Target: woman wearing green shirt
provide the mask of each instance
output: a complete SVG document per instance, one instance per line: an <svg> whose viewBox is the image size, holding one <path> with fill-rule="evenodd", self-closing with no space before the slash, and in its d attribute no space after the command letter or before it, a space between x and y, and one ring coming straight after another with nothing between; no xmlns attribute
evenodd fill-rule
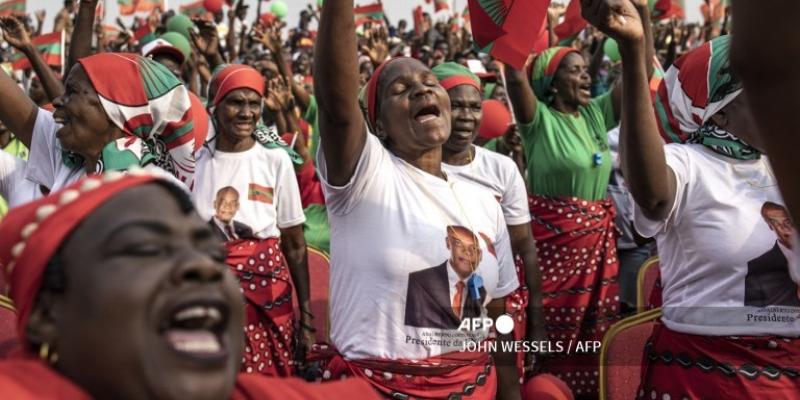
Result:
<svg viewBox="0 0 800 400"><path fill-rule="evenodd" d="M608 148L606 132L617 125L620 112L621 92L619 87L599 97L591 98L591 80L585 60L576 48L554 47L541 52L532 62L527 77L510 67L506 67L508 94L514 109L523 142L527 165L527 173L532 230L536 241L542 275L542 286L546 328L551 340L601 340L605 332L619 317L618 261L616 251L616 235L613 219L616 212L606 192L612 165ZM591 397L597 394L597 354L554 354L544 363L543 371L552 373L564 380L578 397ZM649 31L649 13L645 0L639 10Z"/></svg>

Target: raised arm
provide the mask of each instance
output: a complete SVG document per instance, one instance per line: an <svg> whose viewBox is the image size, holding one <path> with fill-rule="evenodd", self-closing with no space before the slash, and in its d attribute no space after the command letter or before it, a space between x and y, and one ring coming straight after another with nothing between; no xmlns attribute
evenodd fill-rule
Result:
<svg viewBox="0 0 800 400"><path fill-rule="evenodd" d="M650 10L647 0L630 0L638 13L641 23L643 31L646 75L648 80L648 83L654 72L653 60L655 56L655 51ZM618 84L612 89L612 102L614 106L614 114L616 119L619 120L622 112L622 94L623 92L622 85Z"/></svg>
<svg viewBox="0 0 800 400"><path fill-rule="evenodd" d="M366 130L362 114L358 105L359 81L356 48L356 40L353 10L353 0L326 0L323 5L316 46L314 76L316 97L318 104L321 145L325 156L328 181L334 185L345 185L354 174L358 159L366 141Z"/></svg>
<svg viewBox="0 0 800 400"><path fill-rule="evenodd" d="M646 218L654 220L662 220L667 217L674 201L676 190L675 176L667 164L654 113L650 98L647 65L644 34L639 13L629 0L582 0L582 12L585 19L603 31L618 42L623 64L622 109L620 147L622 168L634 199Z"/></svg>
<svg viewBox="0 0 800 400"><path fill-rule="evenodd" d="M800 2L789 0L766 0L755 2L738 0L733 3L733 12L737 19L733 25L732 64L743 81L748 101L758 125L760 136L779 183L785 201L795 222L800 222L800 160L794 152L800 145L800 136L791 127L796 124L800 101L796 96L800 89L800 77L796 74L800 67L800 59L795 56L800 50L800 37L797 33L796 26L800 13Z"/></svg>
<svg viewBox="0 0 800 400"><path fill-rule="evenodd" d="M38 108L28 96L23 92L12 78L6 74L4 70L0 69L0 108L0 119L5 125L26 147L30 148L33 130L38 112ZM6 24L7 19L0 19L0 23L4 31L8 28Z"/></svg>
<svg viewBox="0 0 800 400"><path fill-rule="evenodd" d="M52 70L42 58L35 46L31 42L22 22L18 19L14 17L3 17L2 22L4 36L7 42L13 47L25 55L30 62L34 70L41 81L45 91L50 101L62 95L64 91L63 85L56 77Z"/></svg>
<svg viewBox="0 0 800 400"><path fill-rule="evenodd" d="M504 67L504 71L507 94L512 106L517 122L521 124L526 124L532 122L535 115L538 102L527 78L523 72L517 70L506 64Z"/></svg>
<svg viewBox="0 0 800 400"><path fill-rule="evenodd" d="M283 53L283 47L281 43L279 29L268 29L263 31L256 28L255 33L257 40L263 44L270 52L277 67L279 72L290 86L293 95L298 107L300 108L301 113L305 113L310 104L311 97L304 87L293 79L291 68Z"/></svg>
<svg viewBox="0 0 800 400"><path fill-rule="evenodd" d="M77 21L71 36L71 44L68 56L68 62L65 71L69 71L72 66L81 58L86 57L92 54L92 39L95 16L95 12L97 4L97 0L81 0L79 7Z"/></svg>

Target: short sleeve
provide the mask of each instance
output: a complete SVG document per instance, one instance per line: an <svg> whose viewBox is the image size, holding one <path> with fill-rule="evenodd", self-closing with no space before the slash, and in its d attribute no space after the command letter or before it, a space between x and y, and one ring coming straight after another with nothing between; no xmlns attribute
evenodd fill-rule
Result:
<svg viewBox="0 0 800 400"><path fill-rule="evenodd" d="M676 187L675 198L671 210L663 221L654 221L644 216L638 204L634 203L633 217L634 227L641 236L648 238L653 237L678 224L680 215L682 215L685 205L688 204L689 188L689 183L692 182L692 172L693 164L687 150L681 144L668 144L664 148L667 164L674 175L676 180Z"/></svg>
<svg viewBox="0 0 800 400"><path fill-rule="evenodd" d="M300 225L305 221L298 183L294 172L292 163L288 155L285 151L281 150L278 152L280 155L279 162L276 174L276 193L275 206L277 213L277 227L282 229Z"/></svg>
<svg viewBox="0 0 800 400"><path fill-rule="evenodd" d="M335 215L347 215L361 201L366 197L378 179L378 173L386 173L392 170L393 166L388 152L374 135L368 133L355 170L349 182L342 186L333 186L329 182L324 152L321 148L317 155L318 163L318 172L322 183L327 206L329 211Z"/></svg>
<svg viewBox="0 0 800 400"><path fill-rule="evenodd" d="M599 114L599 117L603 119L602 123L605 128L605 131L608 131L619 125L619 121L615 118L614 111L613 99L612 95L613 91L609 91L590 100L590 106L595 108Z"/></svg>
<svg viewBox="0 0 800 400"><path fill-rule="evenodd" d="M26 178L48 188L53 188L60 169L67 167L63 164L62 155L62 148L56 136L56 132L60 129L61 125L55 123L51 112L43 109L39 109L37 115L32 135L32 139L26 174Z"/></svg>
<svg viewBox="0 0 800 400"><path fill-rule="evenodd" d="M497 256L499 270L498 277L498 284L494 292L490 293L492 298L501 298L507 296L519 287L519 283L517 275L510 243L510 237L499 206L495 207L498 220L497 232L498 232L494 245Z"/></svg>
<svg viewBox="0 0 800 400"><path fill-rule="evenodd" d="M531 219L528 204L527 191L522 176L513 161L507 159L503 164L505 179L504 185L506 190L501 200L502 209L506 224L511 226L529 223Z"/></svg>

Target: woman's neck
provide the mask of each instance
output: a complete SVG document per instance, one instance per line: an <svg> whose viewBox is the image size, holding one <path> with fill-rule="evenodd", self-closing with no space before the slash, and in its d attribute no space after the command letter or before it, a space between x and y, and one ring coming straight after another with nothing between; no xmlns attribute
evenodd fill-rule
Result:
<svg viewBox="0 0 800 400"><path fill-rule="evenodd" d="M395 154L402 159L415 167L427 173L446 180L446 176L441 169L442 157L442 147L439 146L434 148L417 153L410 154L406 154L395 151Z"/></svg>
<svg viewBox="0 0 800 400"><path fill-rule="evenodd" d="M79 153L84 160L83 166L86 173L91 174L97 172L97 162L101 159L103 151L108 144L126 136L125 132L113 125L112 126L113 128L108 130L105 134L101 135L101 139L96 142L101 144L96 148L91 149L85 153Z"/></svg>
<svg viewBox="0 0 800 400"><path fill-rule="evenodd" d="M464 149L460 151L452 151L446 148L442 148L442 161L447 164L451 165L460 166L467 165L473 161L474 159L475 150L473 145L469 145Z"/></svg>
<svg viewBox="0 0 800 400"><path fill-rule="evenodd" d="M242 152L249 150L255 145L255 138L251 136L244 138L234 138L229 135L219 134L216 143L216 150L233 153Z"/></svg>
<svg viewBox="0 0 800 400"><path fill-rule="evenodd" d="M569 114L574 114L578 113L579 107L577 104L571 104L565 101L559 96L555 96L553 104L553 108L562 113Z"/></svg>

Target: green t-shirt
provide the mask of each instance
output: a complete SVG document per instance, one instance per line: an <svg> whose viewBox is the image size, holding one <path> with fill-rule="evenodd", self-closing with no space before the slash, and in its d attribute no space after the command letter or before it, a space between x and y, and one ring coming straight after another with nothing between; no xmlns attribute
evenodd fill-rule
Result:
<svg viewBox="0 0 800 400"><path fill-rule="evenodd" d="M495 152L497 152L497 144L499 140L497 137L486 142L482 147L486 149Z"/></svg>
<svg viewBox="0 0 800 400"><path fill-rule="evenodd" d="M318 146L320 141L318 119L317 106L316 97L312 95L307 109L303 116L304 120L312 126L310 155L313 161L316 165L316 158Z"/></svg>
<svg viewBox="0 0 800 400"><path fill-rule="evenodd" d="M330 227L328 219L327 210L325 205L313 204L307 207L304 211L306 220L303 226L305 239L308 246L315 248L324 252L330 255Z"/></svg>
<svg viewBox="0 0 800 400"><path fill-rule="evenodd" d="M619 124L615 118L610 92L592 99L588 106L579 108L579 115L565 114L557 111L541 102L538 103L533 122L520 125L528 167L529 190L532 194L559 197L576 197L587 200L599 200L605 198L612 165L607 140L607 131ZM597 151L603 156L601 165L595 166L593 156Z"/></svg>

